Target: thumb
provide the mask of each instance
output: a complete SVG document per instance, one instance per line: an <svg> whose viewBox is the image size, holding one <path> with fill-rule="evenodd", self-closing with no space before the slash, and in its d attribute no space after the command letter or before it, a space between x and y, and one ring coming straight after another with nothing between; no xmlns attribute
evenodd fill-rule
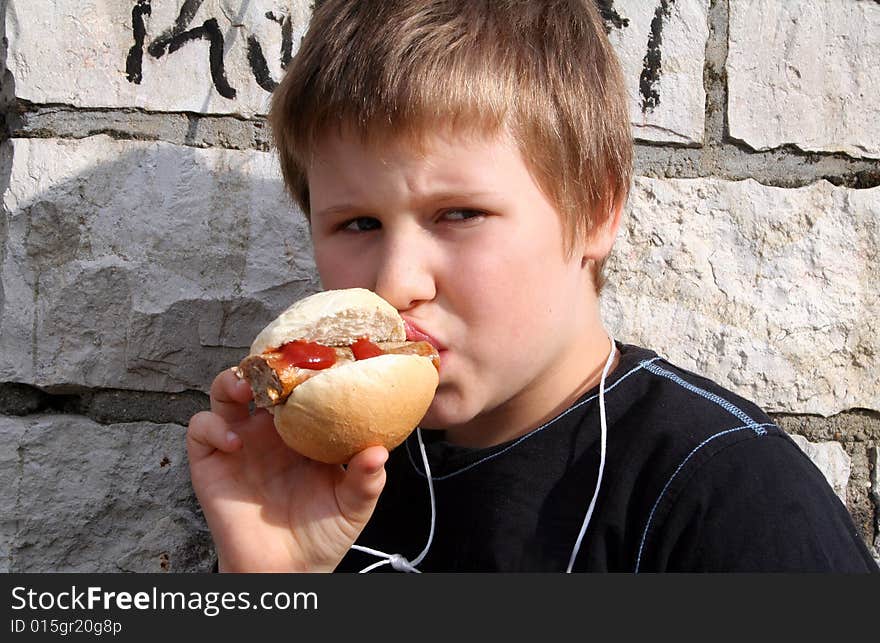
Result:
<svg viewBox="0 0 880 643"><path fill-rule="evenodd" d="M351 459L345 471L337 493L337 500L342 514L349 522L361 528L370 518L385 484L386 478L384 465L388 458L388 452L384 447L376 446L364 450Z"/></svg>

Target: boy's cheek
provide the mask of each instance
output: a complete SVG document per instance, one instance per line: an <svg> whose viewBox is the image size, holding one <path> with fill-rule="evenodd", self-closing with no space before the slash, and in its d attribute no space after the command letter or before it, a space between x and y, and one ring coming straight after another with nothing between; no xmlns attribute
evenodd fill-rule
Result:
<svg viewBox="0 0 880 643"><path fill-rule="evenodd" d="M335 252L326 250L319 252L316 248L315 256L316 266L324 289L337 289L359 287L372 289L372 284L368 282L368 271L359 265L355 257L344 255L341 250Z"/></svg>

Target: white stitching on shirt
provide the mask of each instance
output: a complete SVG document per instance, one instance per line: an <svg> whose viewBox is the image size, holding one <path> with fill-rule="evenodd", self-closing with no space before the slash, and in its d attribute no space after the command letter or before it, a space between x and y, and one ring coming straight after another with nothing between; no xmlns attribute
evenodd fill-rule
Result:
<svg viewBox="0 0 880 643"><path fill-rule="evenodd" d="M768 426L772 427L777 425L770 423L766 423L758 425L754 423L722 431L708 438L702 442L691 451L678 466L661 491L652 508L641 539L634 573L639 573L640 563L648 532L652 522L656 510L659 504L673 480L694 454L709 442L723 435L738 431L749 429L753 430L759 436L765 435L766 431L763 427Z"/></svg>
<svg viewBox="0 0 880 643"><path fill-rule="evenodd" d="M700 388L688 382L672 372L655 365L646 366L646 370L660 376L667 378L682 387L701 396L702 397L717 404L739 419L748 427L762 427L743 411L729 401L715 394ZM756 429L756 432L762 433L763 429Z"/></svg>
<svg viewBox="0 0 880 643"><path fill-rule="evenodd" d="M651 511L642 536L634 572L638 574L641 559L648 531L652 523L655 511L672 481L689 459L702 447L710 441L722 435L735 431L750 429L760 436L766 434L765 426L776 426L772 424L759 424L742 410L727 400L715 394L693 385L674 373L655 365L646 365L646 370L656 375L663 377L696 394L722 407L745 424L739 427L720 432L708 438L692 450L673 473L661 491Z"/></svg>
<svg viewBox="0 0 880 643"><path fill-rule="evenodd" d="M597 394L570 407L554 418L546 423L524 435L503 449L495 453L488 455L481 459L462 468L441 476L432 476L432 480L441 481L464 472L478 465L501 455L516 446L523 441L537 434L569 413L599 397ZM613 384L605 389L606 395L625 379L657 360L662 358L658 356L649 360L645 360L622 376ZM412 466L418 475L425 477L424 473L417 467L409 447L409 439L405 444L407 455Z"/></svg>

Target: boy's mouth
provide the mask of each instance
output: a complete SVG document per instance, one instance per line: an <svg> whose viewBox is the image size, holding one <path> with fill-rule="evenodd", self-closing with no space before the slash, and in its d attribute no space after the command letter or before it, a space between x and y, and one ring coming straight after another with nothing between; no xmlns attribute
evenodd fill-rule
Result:
<svg viewBox="0 0 880 643"><path fill-rule="evenodd" d="M407 341L424 341L429 342L439 352L445 351L445 347L437 340L428 334L419 327L404 317L404 322L406 333L406 337Z"/></svg>

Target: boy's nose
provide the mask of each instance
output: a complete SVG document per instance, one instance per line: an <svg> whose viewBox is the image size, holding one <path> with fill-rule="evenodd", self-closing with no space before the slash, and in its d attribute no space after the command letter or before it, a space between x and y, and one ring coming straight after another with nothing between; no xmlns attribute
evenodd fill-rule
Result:
<svg viewBox="0 0 880 643"><path fill-rule="evenodd" d="M432 300L436 294L435 275L430 266L430 250L415 236L389 236L381 249L375 279L374 291L397 309L403 311L411 309L420 303Z"/></svg>

